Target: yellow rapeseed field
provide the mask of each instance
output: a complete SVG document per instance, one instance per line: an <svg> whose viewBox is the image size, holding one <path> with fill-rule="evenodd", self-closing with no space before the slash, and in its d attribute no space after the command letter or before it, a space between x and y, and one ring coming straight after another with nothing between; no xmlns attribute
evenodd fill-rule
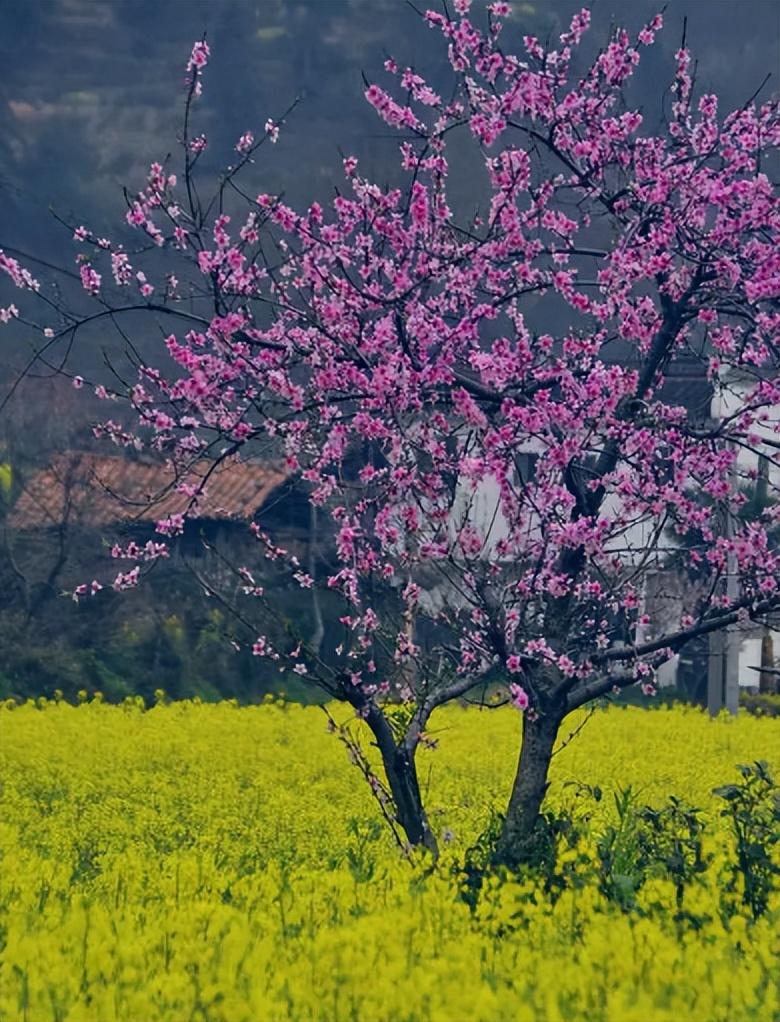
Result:
<svg viewBox="0 0 780 1022"><path fill-rule="evenodd" d="M506 795L512 777L519 720L515 712L450 708L438 714L431 729L439 748L422 753L420 774L443 850L439 866L408 864L378 820L373 798L317 707L180 703L151 708L90 704L0 707L0 1022L93 1022L339 1020L361 1022L443 1020L575 1020L623 1022L769 1022L780 1019L780 898L774 893L767 912L755 921L737 899L730 915L719 911L733 838L710 789L736 779L735 764L764 758L780 774L780 721L746 716L713 721L694 709L611 709L598 713L554 761L551 805L566 806L576 797L568 779L600 786L607 792L630 784L643 803L660 804L672 793L704 809L707 871L686 890L684 908L698 924L681 922L672 881L660 875L645 882L630 913L604 898L594 881L549 897L532 881L488 881L474 912L459 895L453 868ZM595 806L594 835L615 809L610 795Z"/></svg>

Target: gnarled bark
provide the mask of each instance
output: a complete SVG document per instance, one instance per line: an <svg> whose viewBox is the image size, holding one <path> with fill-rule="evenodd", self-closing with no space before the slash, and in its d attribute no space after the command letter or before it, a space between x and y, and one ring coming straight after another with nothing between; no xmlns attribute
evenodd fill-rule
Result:
<svg viewBox="0 0 780 1022"><path fill-rule="evenodd" d="M542 839L540 810L548 785L548 774L554 745L562 717L560 713L547 712L534 720L524 715L522 727L522 742L517 771L500 837L494 855L494 864L507 866L511 868L533 860L538 853Z"/></svg>
<svg viewBox="0 0 780 1022"><path fill-rule="evenodd" d="M396 818L411 846L422 846L430 850L434 856L438 855L437 843L429 824L423 805L415 764L414 749L408 749L405 744L397 742L386 718L379 707L371 704L367 709L366 722L374 735L381 757L396 812Z"/></svg>
<svg viewBox="0 0 780 1022"><path fill-rule="evenodd" d="M383 753L383 762L390 789L396 809L398 822L403 829L411 846L422 846L430 850L434 856L438 855L437 843L429 824L422 802L414 759L405 749L396 747L395 751L386 759Z"/></svg>

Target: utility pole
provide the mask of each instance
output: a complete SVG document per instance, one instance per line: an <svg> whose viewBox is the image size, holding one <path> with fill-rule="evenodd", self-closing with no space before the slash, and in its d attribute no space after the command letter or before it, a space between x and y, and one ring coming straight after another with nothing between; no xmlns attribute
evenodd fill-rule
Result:
<svg viewBox="0 0 780 1022"><path fill-rule="evenodd" d="M725 633L721 631L711 632L709 638L707 690L707 708L710 716L716 716L725 705L724 690L725 667L724 663L725 641Z"/></svg>
<svg viewBox="0 0 780 1022"><path fill-rule="evenodd" d="M736 715L739 707L739 667L741 643L740 625L736 622L727 627L724 634L725 639L724 672L724 688L725 706L730 714ZM729 550L727 560L727 594L730 606L734 605L738 598L737 562L735 551ZM733 535L733 522L731 514L727 511L726 535L730 539ZM730 473L732 480L735 476L733 467Z"/></svg>
<svg viewBox="0 0 780 1022"><path fill-rule="evenodd" d="M725 707L731 715L736 715L739 707L739 663L741 643L739 626L736 622L725 629L710 633L708 669L707 704L710 715L715 716ZM733 550L728 550L726 571L726 594L732 607L738 596L737 559ZM723 529L726 539L732 539L734 532L733 517L726 505ZM734 462L729 469L729 494L735 492L736 466Z"/></svg>

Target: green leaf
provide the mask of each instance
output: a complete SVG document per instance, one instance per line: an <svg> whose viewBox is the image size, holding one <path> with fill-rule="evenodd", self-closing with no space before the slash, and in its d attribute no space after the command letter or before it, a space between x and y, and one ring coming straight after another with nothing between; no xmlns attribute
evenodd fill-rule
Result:
<svg viewBox="0 0 780 1022"><path fill-rule="evenodd" d="M0 463L0 497L7 500L10 496L13 482L13 473L11 464L7 462L5 463Z"/></svg>
<svg viewBox="0 0 780 1022"><path fill-rule="evenodd" d="M739 787L733 784L730 784L714 788L712 793L716 796L729 800L736 800L740 795L741 791Z"/></svg>

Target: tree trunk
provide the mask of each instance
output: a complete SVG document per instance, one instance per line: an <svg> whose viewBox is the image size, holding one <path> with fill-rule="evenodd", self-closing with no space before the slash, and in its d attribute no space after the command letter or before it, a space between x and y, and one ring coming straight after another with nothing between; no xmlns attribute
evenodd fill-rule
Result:
<svg viewBox="0 0 780 1022"><path fill-rule="evenodd" d="M548 774L553 748L562 716L548 712L534 721L524 715L522 727L523 731L518 767L501 834L494 855L494 864L514 867L534 860L541 853L544 836L541 827L540 809L548 786Z"/></svg>
<svg viewBox="0 0 780 1022"><path fill-rule="evenodd" d="M420 845L430 850L436 858L438 854L437 842L429 825L422 802L414 759L405 749L396 747L392 755L386 758L383 753L383 763L396 809L398 822L403 829L410 845L416 846Z"/></svg>
<svg viewBox="0 0 780 1022"><path fill-rule="evenodd" d="M434 856L438 855L437 843L427 819L420 792L413 750L409 750L405 745L397 743L387 720L380 708L370 704L366 709L365 720L375 737L396 811L396 818L411 846L422 846L430 850Z"/></svg>

